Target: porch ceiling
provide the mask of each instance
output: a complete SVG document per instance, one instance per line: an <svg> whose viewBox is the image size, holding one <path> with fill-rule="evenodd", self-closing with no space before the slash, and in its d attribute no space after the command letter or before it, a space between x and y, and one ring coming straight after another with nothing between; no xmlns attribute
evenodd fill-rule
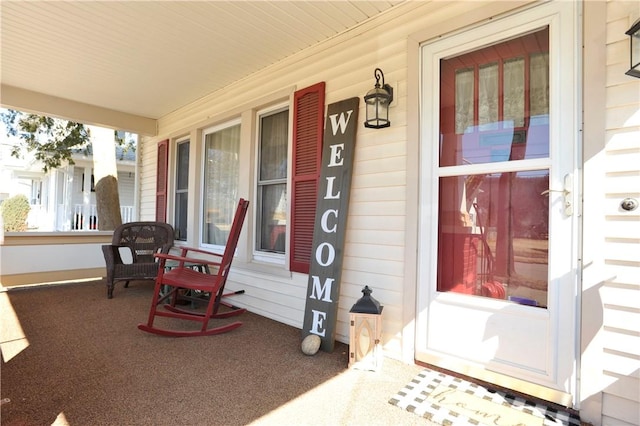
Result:
<svg viewBox="0 0 640 426"><path fill-rule="evenodd" d="M1 24L1 75L4 95L2 105L17 108L13 100L26 93L32 98L41 97L49 101L35 101L34 105L62 103L94 106L101 110L154 120L288 56L346 31L398 4L403 0L370 1L340 1L70 1L60 2L38 1L4 1L0 2Z"/></svg>

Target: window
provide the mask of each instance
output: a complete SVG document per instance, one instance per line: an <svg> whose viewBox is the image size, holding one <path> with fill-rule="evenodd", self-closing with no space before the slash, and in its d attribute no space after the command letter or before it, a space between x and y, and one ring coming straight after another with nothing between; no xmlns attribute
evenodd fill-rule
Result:
<svg viewBox="0 0 640 426"><path fill-rule="evenodd" d="M318 181L320 171L324 122L325 82L320 82L295 92L290 102L284 102L251 114L255 121L246 123L245 129L256 127L256 132L253 155L240 158L241 153L249 154L249 150L240 150L242 142L248 148L252 140L241 141L241 118L203 129L202 145L198 140L197 161L203 165L198 175L202 185L188 184L187 177L189 143L195 141L179 140L176 153L175 186L175 227L180 239L185 238L187 225L194 217L194 212L186 213L187 193L191 191L189 198L198 206L195 214L199 219L199 244L215 250L225 245L240 194L251 200L253 217L245 222L245 229L250 223L253 229L246 229L251 247L239 245L250 252L253 248L254 260L287 266L293 272L308 273L312 244ZM156 210L158 217L164 217L167 194L166 190L168 140L158 142L156 194Z"/></svg>
<svg viewBox="0 0 640 426"><path fill-rule="evenodd" d="M168 152L169 139L158 142L157 149L156 185L156 211L155 213L156 221L165 222L166 220L167 192L167 184Z"/></svg>
<svg viewBox="0 0 640 426"><path fill-rule="evenodd" d="M240 141L240 121L236 121L205 130L204 135L204 168L202 228L202 245L225 246L233 219L238 200L239 173L240 167L239 153Z"/></svg>
<svg viewBox="0 0 640 426"><path fill-rule="evenodd" d="M190 141L187 140L178 142L176 152L176 169L175 196L174 203L175 207L174 216L175 239L181 241L187 241L187 225L188 199L189 157Z"/></svg>
<svg viewBox="0 0 640 426"><path fill-rule="evenodd" d="M42 181L38 180L32 180L31 183L31 195L30 204L33 206L38 206L42 204L41 193L42 195Z"/></svg>
<svg viewBox="0 0 640 426"><path fill-rule="evenodd" d="M84 171L82 168L78 168L81 178L81 183L79 188L77 188L77 192L83 193L84 192L85 182L85 176ZM95 177L93 173L91 175L91 181L90 192L95 192ZM74 172L75 174L75 169Z"/></svg>
<svg viewBox="0 0 640 426"><path fill-rule="evenodd" d="M320 170L324 122L324 105L325 83L321 82L296 91L292 99L291 132L289 137L289 127L290 111L283 105L259 112L256 119L259 132L257 138L257 155L255 209L255 260L285 264L285 252L289 262L288 267L292 272L308 273L313 234L318 181Z"/></svg>
<svg viewBox="0 0 640 426"><path fill-rule="evenodd" d="M259 156L257 186L256 251L267 252L281 254L285 254L287 217L287 168L289 109L280 109L259 115L259 138L258 142Z"/></svg>

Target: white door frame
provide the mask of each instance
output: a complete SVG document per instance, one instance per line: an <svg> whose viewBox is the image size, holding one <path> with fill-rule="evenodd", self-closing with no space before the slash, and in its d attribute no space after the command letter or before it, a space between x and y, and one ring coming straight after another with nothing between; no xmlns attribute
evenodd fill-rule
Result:
<svg viewBox="0 0 640 426"><path fill-rule="evenodd" d="M495 20L460 33L423 44L423 55L431 57L417 62L426 65L421 69L420 112L420 134L419 223L416 313L416 358L471 376L569 406L574 406L579 399L577 393L577 368L579 352L578 338L579 288L578 260L579 174L578 164L580 61L578 11L582 4L575 2L553 2L543 4L501 19ZM456 294L437 294L432 286L420 284L435 281L436 257L428 253L438 253L434 244L437 223L437 207L432 201L437 193L437 184L432 177L432 165L437 156L438 144L431 144L432 152L423 151L428 141L437 141L439 125L439 59L471 50L545 26L550 25L550 136L552 156L547 162L551 169L550 190L561 190L565 173L554 173L555 168L572 173L574 186L572 198L575 213L567 219L570 223L556 228L550 223L549 258L561 260L549 263L549 307L543 311L522 310L522 315L532 315L535 319L548 321L548 330L552 353L549 357L542 374L522 375L516 379L509 373L518 374L506 368L487 369L485 365L467 362L427 350L427 335L430 304L436 297L446 303L459 304L460 300ZM504 306L504 302L493 300L474 300L473 304L489 310L506 309L517 312L522 306ZM550 197L551 209L560 208L563 201L561 194L553 192ZM559 241L570 241L570 251L555 251ZM574 303L563 303L560 307L560 300Z"/></svg>

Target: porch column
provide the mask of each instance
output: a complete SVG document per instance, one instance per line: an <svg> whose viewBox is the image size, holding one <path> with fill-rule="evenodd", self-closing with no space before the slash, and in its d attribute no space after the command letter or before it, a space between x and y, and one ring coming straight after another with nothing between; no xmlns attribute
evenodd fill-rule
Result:
<svg viewBox="0 0 640 426"><path fill-rule="evenodd" d="M62 231L67 231L71 230L72 220L72 204L71 200L73 185L74 166L68 166L59 170L56 175L54 192L55 190L54 204L57 206L56 229Z"/></svg>
<svg viewBox="0 0 640 426"><path fill-rule="evenodd" d="M56 201L55 193L57 172L54 170L46 174L42 182L41 199L41 205L45 212L44 219L40 224L48 231L52 231L56 229L56 210L55 199Z"/></svg>
<svg viewBox="0 0 640 426"><path fill-rule="evenodd" d="M87 230L91 229L91 217L92 213L91 204L92 168L90 167L84 167L83 172L82 202L82 225L81 230Z"/></svg>

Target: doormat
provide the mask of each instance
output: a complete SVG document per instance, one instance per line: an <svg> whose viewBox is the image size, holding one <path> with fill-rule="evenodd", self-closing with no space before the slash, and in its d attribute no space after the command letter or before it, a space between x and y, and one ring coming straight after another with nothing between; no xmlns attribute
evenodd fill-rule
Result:
<svg viewBox="0 0 640 426"><path fill-rule="evenodd" d="M503 392L489 389L462 379L431 370L426 369L421 372L407 385L388 401L392 404L436 423L446 426L488 425L493 426L550 426L554 425L573 426L580 426L581 422L578 415Z"/></svg>

